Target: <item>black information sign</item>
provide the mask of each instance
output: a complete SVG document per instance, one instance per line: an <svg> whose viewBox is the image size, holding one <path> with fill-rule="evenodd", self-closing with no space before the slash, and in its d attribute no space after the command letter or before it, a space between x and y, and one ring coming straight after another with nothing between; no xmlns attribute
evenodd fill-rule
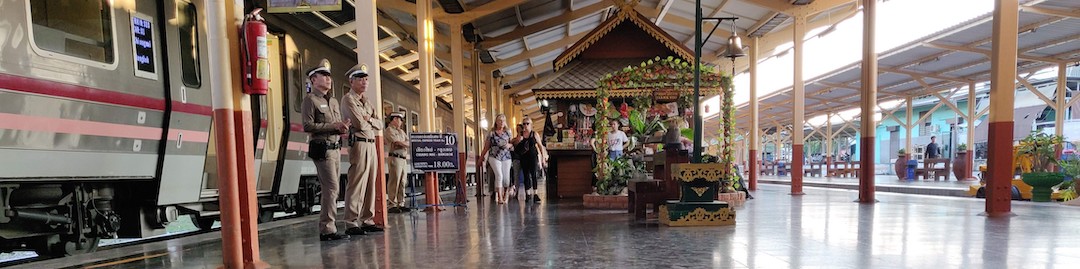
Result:
<svg viewBox="0 0 1080 269"><path fill-rule="evenodd" d="M151 21L133 16L132 19L132 25L135 67L139 71L147 72L152 74L155 73L154 53L153 44L153 30Z"/></svg>
<svg viewBox="0 0 1080 269"><path fill-rule="evenodd" d="M459 166L457 139L456 134L431 133L414 133L410 135L413 168L425 171L457 171Z"/></svg>

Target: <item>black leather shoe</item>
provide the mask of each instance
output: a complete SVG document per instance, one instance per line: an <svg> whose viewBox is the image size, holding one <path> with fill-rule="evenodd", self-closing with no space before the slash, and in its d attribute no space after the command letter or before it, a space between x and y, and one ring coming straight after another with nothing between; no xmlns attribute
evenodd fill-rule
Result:
<svg viewBox="0 0 1080 269"><path fill-rule="evenodd" d="M348 235L366 235L367 233L365 230L359 227L351 227L353 228L348 228L345 233Z"/></svg>
<svg viewBox="0 0 1080 269"><path fill-rule="evenodd" d="M413 209L412 208L404 207L399 207L399 209L403 212L411 212Z"/></svg>
<svg viewBox="0 0 1080 269"><path fill-rule="evenodd" d="M374 232L382 232L385 230L382 228L378 227L374 225L366 225L359 228L361 229L365 232L371 233ZM350 228L353 229L355 228Z"/></svg>
<svg viewBox="0 0 1080 269"><path fill-rule="evenodd" d="M400 207L393 207L389 209L386 211L389 213L401 213L403 212Z"/></svg>
<svg viewBox="0 0 1080 269"><path fill-rule="evenodd" d="M538 203L541 201L539 197L539 196L534 194L533 197L533 202Z"/></svg>
<svg viewBox="0 0 1080 269"><path fill-rule="evenodd" d="M349 237L350 236L336 233L332 233L330 234L321 234L320 237L320 241L331 241L335 240L348 239Z"/></svg>

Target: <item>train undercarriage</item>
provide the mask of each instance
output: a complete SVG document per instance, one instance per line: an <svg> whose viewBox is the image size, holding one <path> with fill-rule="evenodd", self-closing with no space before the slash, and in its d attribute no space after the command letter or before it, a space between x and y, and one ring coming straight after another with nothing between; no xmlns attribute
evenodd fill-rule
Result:
<svg viewBox="0 0 1080 269"><path fill-rule="evenodd" d="M31 250L41 256L52 257L64 256L95 251L102 239L127 238L141 238L163 234L166 226L183 215L191 215L194 223L200 230L209 231L218 219L217 197L209 197L197 203L177 205L156 206L151 197L141 196L138 190L153 187L151 181L132 182L40 183L0 183L0 252ZM319 203L319 182L313 178L303 178L297 195L259 195L260 210L258 216L259 223L272 221L275 212L296 213L300 215L310 214L314 205Z"/></svg>

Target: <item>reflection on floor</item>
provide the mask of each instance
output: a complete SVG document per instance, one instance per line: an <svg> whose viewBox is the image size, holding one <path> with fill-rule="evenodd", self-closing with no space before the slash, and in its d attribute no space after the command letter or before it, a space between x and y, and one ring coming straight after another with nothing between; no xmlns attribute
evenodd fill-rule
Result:
<svg viewBox="0 0 1080 269"><path fill-rule="evenodd" d="M1080 235L1076 228L1080 220L1080 208L1048 203L1013 202L1014 217L990 219L982 216L984 201L980 199L878 193L876 204L855 204L856 191L808 188L804 196L788 196L789 186L764 185L753 194L756 198L736 207L739 212L736 226L676 228L662 227L655 223L635 223L622 211L583 210L579 201L545 202L536 205L513 201L507 205L471 202L468 208L453 208L437 213L392 214L387 232L334 242L318 242L315 216L274 222L261 227L261 258L275 268L1071 268L1080 263ZM216 268L221 264L219 234L209 233L185 238L103 251L98 253L23 265L27 268L81 267L108 264L114 268Z"/></svg>

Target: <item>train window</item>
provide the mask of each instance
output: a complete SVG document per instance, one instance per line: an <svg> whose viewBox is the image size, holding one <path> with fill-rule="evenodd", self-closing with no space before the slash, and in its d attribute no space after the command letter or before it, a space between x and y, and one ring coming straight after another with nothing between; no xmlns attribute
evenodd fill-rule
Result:
<svg viewBox="0 0 1080 269"><path fill-rule="evenodd" d="M388 101L383 100L382 109L383 117L384 119L389 117L390 114L394 112L395 105Z"/></svg>
<svg viewBox="0 0 1080 269"><path fill-rule="evenodd" d="M179 5L177 14L179 37L179 57L181 61L182 69L182 80L185 86L190 87L197 88L201 87L201 65L199 57L200 53L198 45L199 39L197 13L195 5L191 3L187 3Z"/></svg>
<svg viewBox="0 0 1080 269"><path fill-rule="evenodd" d="M30 13L33 29L31 34L36 48L69 56L104 63L114 63L116 51L114 46L112 12L109 1L104 0L92 1L35 0L30 0Z"/></svg>
<svg viewBox="0 0 1080 269"><path fill-rule="evenodd" d="M419 122L419 114L416 112L411 112L410 115L410 120L412 132L418 132Z"/></svg>

